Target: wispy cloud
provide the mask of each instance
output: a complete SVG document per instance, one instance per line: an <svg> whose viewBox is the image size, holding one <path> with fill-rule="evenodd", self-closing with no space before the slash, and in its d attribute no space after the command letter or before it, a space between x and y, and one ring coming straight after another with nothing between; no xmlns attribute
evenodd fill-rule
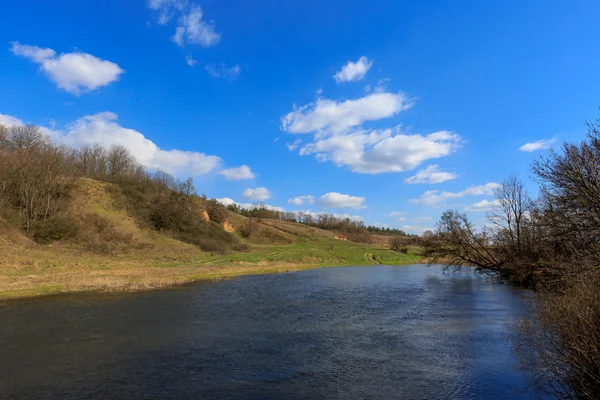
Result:
<svg viewBox="0 0 600 400"><path fill-rule="evenodd" d="M315 197L311 195L305 195L301 196L297 196L288 200L288 204L298 205L309 204L314 204L315 200Z"/></svg>
<svg viewBox="0 0 600 400"><path fill-rule="evenodd" d="M527 143L523 145L519 148L519 151L527 152L531 152L544 149L550 148L551 146L556 140L557 139L554 138L550 139L545 139L534 142Z"/></svg>
<svg viewBox="0 0 600 400"><path fill-rule="evenodd" d="M499 205L499 201L497 200L483 200L479 202L477 202L466 207L465 208L466 211L475 212L480 212L491 211L497 209Z"/></svg>
<svg viewBox="0 0 600 400"><path fill-rule="evenodd" d="M373 62L366 57L362 55L357 62L348 61L341 70L336 73L333 77L336 82L340 83L344 82L357 81L363 79L366 74L372 66Z"/></svg>
<svg viewBox="0 0 600 400"><path fill-rule="evenodd" d="M203 47L210 47L218 43L221 39L221 35L215 31L214 21L205 21L202 8L191 0L149 0L148 7L157 12L157 22L161 25L165 25L177 16L176 23L175 32L172 39L178 46L183 47L187 44L194 45L199 45Z"/></svg>
<svg viewBox="0 0 600 400"><path fill-rule="evenodd" d="M190 55L189 55L185 57L186 63L191 67L193 67L199 62L195 59Z"/></svg>
<svg viewBox="0 0 600 400"><path fill-rule="evenodd" d="M241 72L241 68L238 64L231 67L227 67L224 63L219 63L221 64L216 64L206 65L205 69L211 77L216 78L224 78L232 80L236 79Z"/></svg>
<svg viewBox="0 0 600 400"><path fill-rule="evenodd" d="M440 192L436 190L427 191L418 198L410 200L410 203L438 207L441 202L453 199L462 198L467 196L488 195L492 195L494 192L500 185L494 182L490 182L483 185L471 186L466 189L459 192Z"/></svg>
<svg viewBox="0 0 600 400"><path fill-rule="evenodd" d="M421 170L416 174L406 179L404 183L413 184L423 183L432 184L436 184L455 179L458 177L457 174L448 172L440 171L438 165L434 164L429 166L426 168Z"/></svg>

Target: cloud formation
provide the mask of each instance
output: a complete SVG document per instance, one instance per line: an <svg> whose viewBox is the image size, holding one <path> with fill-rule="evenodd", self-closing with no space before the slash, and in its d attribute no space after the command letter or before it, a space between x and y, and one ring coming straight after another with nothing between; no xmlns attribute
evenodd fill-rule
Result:
<svg viewBox="0 0 600 400"><path fill-rule="evenodd" d="M281 130L294 134L307 133L313 133L324 131L335 133L343 132L350 128L360 125L366 121L372 121L390 117L412 106L412 102L402 93L374 93L358 99L343 101L339 102L324 98L318 98L315 103L310 103L304 106L296 108L281 119Z"/></svg>
<svg viewBox="0 0 600 400"><path fill-rule="evenodd" d="M333 77L337 83L356 81L363 79L366 74L372 66L373 63L367 57L363 56L355 63L349 60L347 63L341 70L336 73Z"/></svg>
<svg viewBox="0 0 600 400"><path fill-rule="evenodd" d="M40 69L47 75L49 79L59 87L67 92L78 96L83 93L92 91L100 87L105 86L118 80L120 75L126 72L115 63L100 59L90 54L81 52L65 53L57 55L56 51L50 48L41 48L36 46L24 45L17 42L12 42L11 50L13 54L27 58L40 65Z"/></svg>
<svg viewBox="0 0 600 400"><path fill-rule="evenodd" d="M400 229L407 233L412 234L418 235L422 235L425 231L430 230L434 231L433 230L433 228L429 227L414 226L408 225L404 225L400 227Z"/></svg>
<svg viewBox="0 0 600 400"><path fill-rule="evenodd" d="M399 126L387 129L364 129L360 126L365 122L378 120L392 116L411 107L412 103L404 94L383 92L370 94L358 99L339 101L320 98L315 102L295 109L281 118L281 130L294 134L312 134L312 140L304 144L300 138L287 148L293 151L298 150L300 155L314 155L321 162L330 161L339 167L348 167L351 171L359 173L376 174L388 172L400 172L414 169L424 161L444 157L453 153L460 147L462 140L459 135L449 131L440 131L425 135L404 133ZM433 178L440 179L443 175L435 174Z"/></svg>
<svg viewBox="0 0 600 400"><path fill-rule="evenodd" d="M481 212L492 211L498 208L499 204L498 200L483 200L479 202L477 202L466 207L465 208L466 211L475 212Z"/></svg>
<svg viewBox="0 0 600 400"><path fill-rule="evenodd" d="M547 139L541 140L534 142L527 143L523 145L519 148L519 151L527 152L531 152L543 149L547 149L551 147L551 145L557 140L553 138L551 139Z"/></svg>
<svg viewBox="0 0 600 400"><path fill-rule="evenodd" d="M387 217L391 217L394 218L409 214L406 212L396 211L392 211L386 214Z"/></svg>
<svg viewBox="0 0 600 400"><path fill-rule="evenodd" d="M299 151L300 155L315 154L320 162L330 161L340 167L347 166L351 171L359 173L374 174L389 172L401 172L413 169L426 160L435 159L447 156L455 152L460 145L461 140L459 136L451 132L442 131L423 136L418 134L409 135L401 133L400 127L392 129L365 131L358 131L346 134L315 138L314 142L301 146Z"/></svg>
<svg viewBox="0 0 600 400"><path fill-rule="evenodd" d="M365 207L366 198L364 197L353 196L336 192L330 192L323 195L318 199L317 204L321 207L326 209L335 208L350 208L359 209Z"/></svg>
<svg viewBox="0 0 600 400"><path fill-rule="evenodd" d="M215 31L214 21L206 21L201 7L193 2L188 0L150 0L148 3L149 8L155 10L158 14L157 20L160 25L165 25L173 18L177 16L176 28L172 39L178 46L183 47L187 44L195 45L199 45L203 47L210 47L218 43L221 39L221 35Z"/></svg>
<svg viewBox="0 0 600 400"><path fill-rule="evenodd" d="M267 200L271 197L271 193L269 191L266 187L259 187L254 189L250 188L246 189L242 194L243 197L248 200L255 201L263 201Z"/></svg>
<svg viewBox="0 0 600 400"><path fill-rule="evenodd" d="M251 171L250 167L246 165L239 166L241 167L230 168L220 171L219 174L223 175L226 179L231 181L236 180L247 180L255 178L255 174Z"/></svg>
<svg viewBox="0 0 600 400"><path fill-rule="evenodd" d="M410 202L414 204L425 205L436 207L439 207L439 203L452 199L462 198L467 196L488 195L492 195L495 189L501 186L494 182L490 182L483 185L471 186L464 190L459 192L440 192L436 190L427 191L417 199L411 199Z"/></svg>
<svg viewBox="0 0 600 400"><path fill-rule="evenodd" d="M342 219L349 219L353 221L360 222L364 222L364 217L363 217L359 215L353 215L346 213L337 213L321 212L317 212L310 210L305 210L301 211L295 211L293 212L307 214L312 216L315 219L324 214L332 215L337 218Z"/></svg>
<svg viewBox="0 0 600 400"><path fill-rule="evenodd" d="M288 200L288 204L298 205L309 204L314 204L315 200L315 197L311 195L302 195L304 196L299 196L292 198Z"/></svg>
<svg viewBox="0 0 600 400"><path fill-rule="evenodd" d="M193 67L199 62L195 59L190 55L189 55L185 57L186 63L191 67Z"/></svg>
<svg viewBox="0 0 600 400"><path fill-rule="evenodd" d="M443 171L439 171L439 165L433 164L424 169L421 170L414 175L406 179L404 183L411 184L416 184L420 183L435 184L455 179L458 177L457 174Z"/></svg>

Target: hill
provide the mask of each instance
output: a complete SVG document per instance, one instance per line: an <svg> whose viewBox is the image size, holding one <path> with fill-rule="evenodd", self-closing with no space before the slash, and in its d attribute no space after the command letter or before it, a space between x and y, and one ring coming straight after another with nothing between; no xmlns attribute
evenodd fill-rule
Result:
<svg viewBox="0 0 600 400"><path fill-rule="evenodd" d="M15 226L14 222L0 216L0 295L2 299L81 291L143 290L205 279L218 279L247 274L291 271L326 266L384 264L410 264L421 260L417 249L403 253L395 252L380 244L365 244L336 239L334 232L294 222L270 219L253 219L222 209L217 220L205 221L206 209L210 209L209 201L201 199L187 206L198 210L188 210L195 218L192 237L183 230L159 229L146 223L143 207L122 185L88 178L76 178L71 184L68 204L50 226L27 233ZM229 225L233 232L226 232L223 225Z"/></svg>

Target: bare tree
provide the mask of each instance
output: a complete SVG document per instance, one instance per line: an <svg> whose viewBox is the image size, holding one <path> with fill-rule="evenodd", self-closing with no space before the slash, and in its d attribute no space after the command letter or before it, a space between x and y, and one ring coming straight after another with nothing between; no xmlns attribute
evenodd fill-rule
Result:
<svg viewBox="0 0 600 400"><path fill-rule="evenodd" d="M496 198L497 210L492 212L488 216L489 220L499 229L497 239L502 242L507 239L508 243L498 243L512 250L517 258L522 256L524 252L523 246L525 229L532 207L532 201L522 182L516 176L512 175L502 183L500 187L496 189L494 193Z"/></svg>
<svg viewBox="0 0 600 400"><path fill-rule="evenodd" d="M107 155L108 173L110 176L117 177L122 177L135 168L136 164L135 158L131 155L128 149L123 146L119 145L113 145L109 150Z"/></svg>
<svg viewBox="0 0 600 400"><path fill-rule="evenodd" d="M475 266L478 271L498 273L501 272L503 262L495 253L491 246L491 241L489 233L484 230L480 232L476 232L472 224L464 213L460 213L452 210L448 210L442 214L441 218L437 225L437 235L441 240L441 244L438 250L439 255L449 260L447 264L451 266L462 266L464 265Z"/></svg>

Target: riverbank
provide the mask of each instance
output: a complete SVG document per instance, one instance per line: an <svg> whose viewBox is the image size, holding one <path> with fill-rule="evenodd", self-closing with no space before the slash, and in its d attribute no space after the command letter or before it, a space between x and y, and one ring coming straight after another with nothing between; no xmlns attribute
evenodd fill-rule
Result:
<svg viewBox="0 0 600 400"><path fill-rule="evenodd" d="M0 300L42 296L63 293L101 291L99 292L152 290L202 280L215 280L244 275L288 272L323 267L370 265L381 263L392 265L406 265L419 263L423 258L415 248L406 253L398 253L380 246L354 243L325 238L316 240L302 240L290 245L252 245L249 252L239 252L222 255L214 255L203 252L193 246L176 241L166 242L116 255L102 255L83 252L79 249L59 246L43 246L32 243L21 245L0 244L0 251L3 255L0 265Z"/></svg>

